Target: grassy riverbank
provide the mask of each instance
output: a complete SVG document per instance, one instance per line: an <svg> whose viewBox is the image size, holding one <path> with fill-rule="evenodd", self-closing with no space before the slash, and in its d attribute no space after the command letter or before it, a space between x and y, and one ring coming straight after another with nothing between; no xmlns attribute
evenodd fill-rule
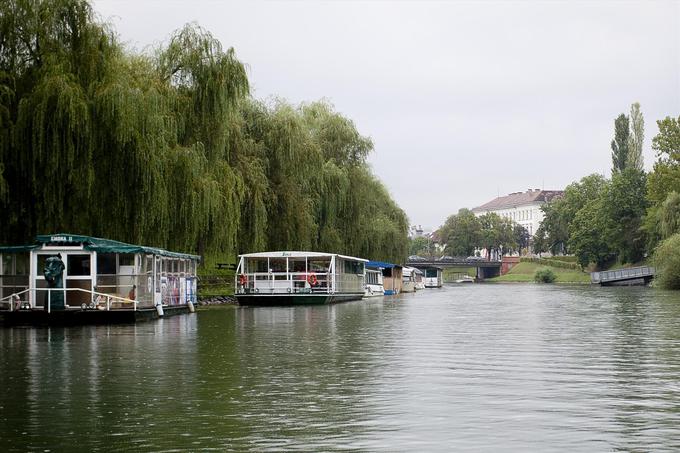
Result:
<svg viewBox="0 0 680 453"><path fill-rule="evenodd" d="M590 274L588 273L573 269L566 269L557 267L547 266L541 264L530 262L522 262L515 265L506 275L486 280L489 282L533 282L536 270L540 268L548 268L552 270L557 277L555 283L577 283L581 284L590 283Z"/></svg>

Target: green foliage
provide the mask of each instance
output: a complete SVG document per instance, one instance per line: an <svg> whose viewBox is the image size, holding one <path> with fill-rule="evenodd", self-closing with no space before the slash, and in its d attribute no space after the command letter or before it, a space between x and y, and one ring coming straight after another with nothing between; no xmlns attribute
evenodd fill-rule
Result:
<svg viewBox="0 0 680 453"><path fill-rule="evenodd" d="M449 216L440 230L441 239L445 246L445 254L452 256L463 256L465 257L473 255L476 247L480 245L481 237L481 224L479 220L471 210L463 208L457 214Z"/></svg>
<svg viewBox="0 0 680 453"><path fill-rule="evenodd" d="M515 223L513 226L513 242L517 248L517 252L521 255L523 249L528 249L529 243L531 236L526 228L519 224Z"/></svg>
<svg viewBox="0 0 680 453"><path fill-rule="evenodd" d="M538 283L552 283L556 280L556 276L552 269L548 268L540 268L535 271L534 277L534 281Z"/></svg>
<svg viewBox="0 0 680 453"><path fill-rule="evenodd" d="M611 260L614 252L609 243L608 239L610 226L607 218L603 215L604 209L604 195L593 200L588 201L583 208L578 211L574 219L570 225L570 230L569 249L578 259L579 264L583 267L587 267L590 262L595 263L599 268Z"/></svg>
<svg viewBox="0 0 680 453"><path fill-rule="evenodd" d="M603 210L601 214L606 225L604 230L608 235L607 239L611 246L616 252L620 261L633 263L641 260L645 252L646 238L642 225L642 218L647 207L646 194L646 178L644 173L633 168L628 168L623 171L612 176L610 188L605 192L602 206Z"/></svg>
<svg viewBox="0 0 680 453"><path fill-rule="evenodd" d="M409 255L428 256L432 254L433 250L433 245L431 240L426 237L421 236L409 239Z"/></svg>
<svg viewBox="0 0 680 453"><path fill-rule="evenodd" d="M653 138L652 144L652 148L657 151L659 157L663 160L669 160L680 164L680 115L677 119L672 117L666 117L665 119L657 121L659 132L659 134Z"/></svg>
<svg viewBox="0 0 680 453"><path fill-rule="evenodd" d="M659 211L660 231L662 239L666 239L676 233L680 233L680 196L677 192L673 191L668 196L661 206Z"/></svg>
<svg viewBox="0 0 680 453"><path fill-rule="evenodd" d="M612 153L612 174L622 171L628 167L629 145L629 121L627 116L621 113L615 120L615 136L611 143Z"/></svg>
<svg viewBox="0 0 680 453"><path fill-rule="evenodd" d="M488 250L491 255L495 254L499 255L502 250L513 250L517 245L513 233L513 223L510 219L502 218L494 213L488 213L479 217L479 222L481 226L480 233L480 246Z"/></svg>
<svg viewBox="0 0 680 453"><path fill-rule="evenodd" d="M212 35L194 23L181 28L150 56L127 53L107 27L95 22L90 4L81 0L54 0L38 2L0 2L0 206L5 214L0 239L3 243L24 243L38 233L69 231L222 257L241 252L281 249L325 250L399 262L406 258L407 217L368 168L366 157L373 147L370 138L360 135L351 121L335 111L327 101L295 106L278 99L268 104L251 98L245 68L231 48L225 49Z"/></svg>
<svg viewBox="0 0 680 453"><path fill-rule="evenodd" d="M530 262L558 268L577 270L581 270L581 266L576 262L565 261L560 259L565 257L540 258L528 257L521 257L520 260L522 262ZM571 258L577 259L577 257L568 257Z"/></svg>
<svg viewBox="0 0 680 453"><path fill-rule="evenodd" d="M660 243L654 253L653 263L656 269L655 284L664 289L680 289L680 233L677 233Z"/></svg>
<svg viewBox="0 0 680 453"><path fill-rule="evenodd" d="M644 142L644 118L640 110L640 104L636 102L631 105L630 120L630 133L629 137L627 165L628 167L639 171L643 171L643 161L642 150Z"/></svg>

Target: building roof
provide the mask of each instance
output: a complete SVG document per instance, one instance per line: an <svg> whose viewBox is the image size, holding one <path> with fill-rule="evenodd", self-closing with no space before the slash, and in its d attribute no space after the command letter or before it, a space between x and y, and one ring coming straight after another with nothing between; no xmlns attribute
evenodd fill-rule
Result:
<svg viewBox="0 0 680 453"><path fill-rule="evenodd" d="M513 208L531 204L548 202L557 197L562 197L563 191L559 190L549 190L529 189L528 191L512 193L506 196L498 197L491 201L472 209L474 213L482 212Z"/></svg>
<svg viewBox="0 0 680 453"><path fill-rule="evenodd" d="M108 239L63 233L48 235L38 235L35 240L36 245L0 247L0 252L13 253L32 250L42 245L67 246L82 244L85 250L103 253L144 253L164 256L178 258L199 260L201 256L168 251L163 249L130 244Z"/></svg>
<svg viewBox="0 0 680 453"><path fill-rule="evenodd" d="M239 255L239 257L254 258L303 258L307 257L312 258L328 258L335 256L345 259L363 262L367 262L368 260L361 258L354 257L331 253L302 251L274 251L270 252L259 252Z"/></svg>

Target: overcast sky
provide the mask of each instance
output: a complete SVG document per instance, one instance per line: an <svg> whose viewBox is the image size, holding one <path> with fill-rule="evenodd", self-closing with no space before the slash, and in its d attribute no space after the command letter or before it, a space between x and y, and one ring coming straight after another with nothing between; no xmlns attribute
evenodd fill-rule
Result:
<svg viewBox="0 0 680 453"><path fill-rule="evenodd" d="M428 2L418 1L271 1L267 2L96 0L95 9L101 18L113 24L123 42L140 51L166 41L171 32L194 20L208 30L246 64L255 97L281 96L294 103L327 98L375 142L375 151L368 160L413 223L434 229L459 208L477 206L503 194L534 188L561 189L574 180L595 172L609 176L611 164L610 147L616 115L630 111L630 103L640 102L645 121L645 167L651 169L655 157L650 141L657 132L656 119L680 115L680 1L473 1Z"/></svg>

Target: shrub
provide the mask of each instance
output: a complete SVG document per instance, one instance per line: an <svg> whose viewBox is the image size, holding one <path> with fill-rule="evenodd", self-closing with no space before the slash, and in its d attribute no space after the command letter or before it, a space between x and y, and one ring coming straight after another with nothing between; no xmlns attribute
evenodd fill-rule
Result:
<svg viewBox="0 0 680 453"><path fill-rule="evenodd" d="M676 233L665 240L657 247L654 253L653 263L656 269L655 284L664 289L680 289L680 233Z"/></svg>
<svg viewBox="0 0 680 453"><path fill-rule="evenodd" d="M540 268L536 270L534 276L534 280L538 283L552 283L556 280L556 276L552 269L548 268Z"/></svg>

